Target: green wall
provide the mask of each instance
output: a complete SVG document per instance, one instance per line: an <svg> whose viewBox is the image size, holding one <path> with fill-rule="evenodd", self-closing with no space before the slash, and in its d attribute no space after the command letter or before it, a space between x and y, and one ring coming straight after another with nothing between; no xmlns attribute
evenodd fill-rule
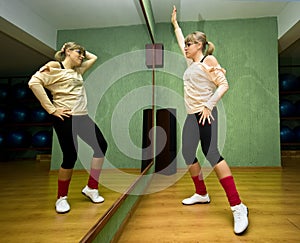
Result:
<svg viewBox="0 0 300 243"><path fill-rule="evenodd" d="M219 127L220 147L223 151L222 154L231 166L280 166L280 144L278 90L278 59L277 36L277 23L276 18L261 18L255 19L179 23L185 35L197 30L205 32L209 41L214 42L216 49L214 54L227 72L227 77L230 87L219 106L219 114L220 118ZM165 67L157 72L156 79L156 84L168 87L181 94L183 93L182 81L178 78L165 72L176 60L182 63L182 56L165 62ZM172 27L168 24L157 24L156 41L164 43L164 48L172 52L180 53ZM156 99L165 99L163 95L157 95ZM198 157L204 159L200 151ZM178 160L183 165L182 160Z"/></svg>
<svg viewBox="0 0 300 243"><path fill-rule="evenodd" d="M104 168L140 168L142 155L141 151L142 141L142 110L151 107L152 101L152 71L147 68L145 64L145 44L151 42L145 25L135 26L94 29L64 30L58 32L58 49L67 41L76 41L98 56L98 60L91 70L86 73L84 77L89 101L89 111L102 131L109 144ZM89 147L79 140L79 161L82 163L76 163L76 169L89 168L92 152ZM59 168L61 162L62 156L55 133L54 138L51 167L52 170Z"/></svg>
<svg viewBox="0 0 300 243"><path fill-rule="evenodd" d="M278 97L278 60L277 37L277 23L276 18L262 18L258 19L215 21L180 23L185 35L196 30L200 30L206 33L209 41L213 42L216 47L215 55L226 70L230 88L221 101L219 106L220 128L220 146L224 157L231 166L280 166L279 112ZM98 55L99 59L91 71L84 76L86 80L91 112L107 139L109 144L106 167L133 168L140 168L142 134L142 109L149 108L152 100L152 72L145 67L144 45L151 42L145 26L128 26L96 29L63 30L58 32L58 48L66 41L74 40ZM181 146L181 129L185 116L185 111L182 97L183 93L182 77L185 67L185 63L180 53L172 27L170 23L162 23L155 26L156 43L164 43L164 55L165 63L164 68L157 69L155 76L156 87L155 100L157 107L169 107L177 109L178 125L177 131L178 147L178 152ZM57 170L61 161L61 154L55 135L51 168ZM82 145L81 159L84 167L88 166L90 151ZM177 162L179 167L186 167L179 152ZM80 162L76 168L81 168ZM203 158L199 151L199 158Z"/></svg>

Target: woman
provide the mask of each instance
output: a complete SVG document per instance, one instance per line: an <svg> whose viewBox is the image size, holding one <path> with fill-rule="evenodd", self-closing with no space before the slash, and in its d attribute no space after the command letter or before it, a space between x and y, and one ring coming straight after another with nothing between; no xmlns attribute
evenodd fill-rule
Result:
<svg viewBox="0 0 300 243"><path fill-rule="evenodd" d="M77 157L78 142L77 135L93 149L93 157L91 163L90 173L87 185L83 188L82 193L90 199L94 203L101 203L105 199L99 195L98 188L98 182L107 147L106 141L97 125L92 120L88 115L87 106L87 99L82 76L97 60L97 56L87 51L81 46L73 42L68 42L63 45L60 51L56 52L55 57L56 61L50 61L32 76L29 82L29 86L43 107L48 113L53 115L53 125L56 132L63 155L63 160L60 168L58 172L58 187L57 200L55 206L57 213L66 213L70 211L70 206L67 200L69 186ZM52 102L48 97L45 88L51 92L52 96Z"/></svg>
<svg viewBox="0 0 300 243"><path fill-rule="evenodd" d="M200 140L203 153L214 169L222 186L225 191L234 216L234 233L241 234L248 228L248 209L240 200L231 171L227 163L220 154L217 145L217 132L218 128L217 121L217 111L216 107L217 103L228 89L228 84L225 75L225 70L219 64L217 60L212 54L214 50L214 44L207 41L205 33L199 32L190 33L185 39L177 21L176 7L174 6L171 19L179 46L188 63L188 67L185 72L183 77L184 81L184 96L186 108L188 114L183 128L182 143L183 156L188 167L188 169L194 183L196 191L194 195L181 201L185 205L192 205L198 203L209 203L210 199L206 189L200 165L196 156L196 151Z"/></svg>

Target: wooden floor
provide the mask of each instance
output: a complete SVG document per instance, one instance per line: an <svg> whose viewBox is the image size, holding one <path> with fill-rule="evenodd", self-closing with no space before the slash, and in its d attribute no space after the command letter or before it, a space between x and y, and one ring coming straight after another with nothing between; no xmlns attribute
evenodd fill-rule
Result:
<svg viewBox="0 0 300 243"><path fill-rule="evenodd" d="M79 242L90 229L112 205L120 196L122 191L125 191L132 183L136 175L129 178L118 175L112 170L104 171L101 175L101 180L107 182L114 188L118 188L118 193L104 186L100 186L100 194L105 197L105 202L101 204L94 204L81 194L81 189L87 184L88 174L86 171L75 171L73 175L69 191L69 202L71 206L71 211L67 214L56 214L54 206L56 200L57 186L57 172L49 172L49 166L50 162L40 162L34 161L27 161L0 162L0 183L1 187L0 202L0 242L11 242L16 243L21 242L32 243L36 242L41 243L47 243L56 242L69 243Z"/></svg>
<svg viewBox="0 0 300 243"><path fill-rule="evenodd" d="M188 173L179 173L175 176L167 176L155 175L150 187L149 192L157 191L143 196L136 209L130 218L119 238L118 243L161 242L178 242L182 243L205 242L300 242L300 157L283 158L283 168L234 168L233 171L238 189L242 199L249 208L250 212L250 225L246 234L242 236L235 236L232 229L232 215L223 191L213 172L206 177L207 188L211 197L211 203L206 205L183 206L180 200L193 194L193 185ZM49 163L33 161L0 162L0 183L1 187L0 202L0 242L30 242L51 242L58 242L71 243L78 242L100 218L121 194L102 185L99 190L106 200L103 204L93 204L81 194L81 189L85 185L88 174L84 171L74 173L70 187L69 200L71 207L71 212L64 215L57 215L54 209L55 198L57 187L57 176L56 172L49 173ZM117 189L126 190L136 177L124 178L109 171L105 171L101 176L102 181L110 181Z"/></svg>
<svg viewBox="0 0 300 243"><path fill-rule="evenodd" d="M282 158L283 169L271 168L244 169L240 168L233 169L235 179L241 198L248 207L250 211L249 217L250 223L248 230L243 236L236 236L233 232L232 214L228 205L226 197L214 173L209 174L206 180L208 191L211 197L211 204L187 206L181 204L182 199L189 196L193 193L193 185L188 173L184 175L177 183L161 191L143 196L137 208L124 228L119 238L118 243L176 242L180 243L207 242L300 242L300 157ZM159 176L153 180L150 190L154 187L160 187L164 184L168 185L168 178Z"/></svg>

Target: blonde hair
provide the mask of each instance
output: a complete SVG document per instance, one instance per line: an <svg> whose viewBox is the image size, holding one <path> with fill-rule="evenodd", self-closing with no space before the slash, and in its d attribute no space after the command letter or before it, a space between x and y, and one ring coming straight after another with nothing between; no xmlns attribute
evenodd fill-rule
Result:
<svg viewBox="0 0 300 243"><path fill-rule="evenodd" d="M206 37L205 33L198 31L196 31L186 36L185 41L185 43L191 42L196 43L202 43L202 52L206 55L212 55L213 51L214 53L215 48L214 44L211 42L207 41L207 37ZM207 51L206 49L207 47Z"/></svg>
<svg viewBox="0 0 300 243"><path fill-rule="evenodd" d="M82 51L82 54L83 52L85 57L85 48L78 44L74 42L67 42L62 46L61 50L60 50L56 52L54 57L55 59L56 60L60 62L64 61L64 60L66 57L66 51L67 49L71 50L75 50L77 49L81 51Z"/></svg>

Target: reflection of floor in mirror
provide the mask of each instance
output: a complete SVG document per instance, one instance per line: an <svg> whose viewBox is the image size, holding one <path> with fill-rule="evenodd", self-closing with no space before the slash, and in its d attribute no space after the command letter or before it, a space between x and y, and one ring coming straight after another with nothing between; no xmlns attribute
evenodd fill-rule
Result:
<svg viewBox="0 0 300 243"><path fill-rule="evenodd" d="M57 172L49 172L49 162L39 162L33 160L31 161L22 161L0 162L0 183L1 187L0 202L0 236L1 242L78 242L112 205L131 184L134 180L139 171L134 169L124 170L122 174L115 170L103 170L101 178L106 184L99 186L99 192L105 198L105 202L100 204L94 204L88 199L81 194L81 190L87 182L88 174L86 171L74 171L69 190L69 202L71 206L71 211L66 214L57 214L54 207L57 190ZM111 188L119 188L116 192Z"/></svg>
<svg viewBox="0 0 300 243"><path fill-rule="evenodd" d="M300 157L282 157L283 168L232 168L233 173L241 198L250 210L249 216L250 222L247 232L242 236L236 236L233 232L232 214L224 192L214 172L206 177L206 185L211 198L211 204L187 206L181 204L182 199L191 196L194 191L193 183L188 173L184 174L175 184L169 186L171 180L179 179L177 175L169 176L155 175L148 190L157 191L142 197L135 211L120 234L118 243L129 243L166 242L183 243L206 242L299 242L300 236L300 179L299 175L300 169ZM156 190L164 187L164 190Z"/></svg>

